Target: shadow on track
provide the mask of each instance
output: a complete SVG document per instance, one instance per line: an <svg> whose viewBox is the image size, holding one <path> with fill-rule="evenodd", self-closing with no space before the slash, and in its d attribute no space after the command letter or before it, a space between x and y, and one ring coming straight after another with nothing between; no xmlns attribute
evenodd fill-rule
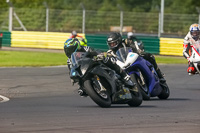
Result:
<svg viewBox="0 0 200 133"><path fill-rule="evenodd" d="M112 106L107 109L112 108L110 109L115 108L154 108L157 106L149 105L142 105L138 107L131 107L127 105L110 105ZM87 108L102 108L98 106L94 106L92 105L90 106L78 106L76 107Z"/></svg>
<svg viewBox="0 0 200 133"><path fill-rule="evenodd" d="M155 99L145 100L148 101L187 101L192 99L182 98L174 98L164 99L166 100L156 98Z"/></svg>

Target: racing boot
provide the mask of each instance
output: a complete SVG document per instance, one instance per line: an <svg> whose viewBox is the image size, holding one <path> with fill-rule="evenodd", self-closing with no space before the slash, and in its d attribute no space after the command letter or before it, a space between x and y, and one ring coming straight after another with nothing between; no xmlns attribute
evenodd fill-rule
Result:
<svg viewBox="0 0 200 133"><path fill-rule="evenodd" d="M165 83L166 81L164 78L164 74L161 72L159 68L157 68L156 71L157 73L161 83Z"/></svg>
<svg viewBox="0 0 200 133"><path fill-rule="evenodd" d="M133 83L130 76L124 71L122 71L121 74L122 80L125 85L125 86L130 87L134 87L135 85L135 83Z"/></svg>
<svg viewBox="0 0 200 133"><path fill-rule="evenodd" d="M190 76L195 74L196 71L194 67L188 67L187 71Z"/></svg>
<svg viewBox="0 0 200 133"><path fill-rule="evenodd" d="M81 88L83 87L79 87L78 90L78 94L82 97L87 97L88 96L86 92Z"/></svg>
<svg viewBox="0 0 200 133"><path fill-rule="evenodd" d="M195 74L196 70L192 63L190 63L188 67L187 71L190 76Z"/></svg>
<svg viewBox="0 0 200 133"><path fill-rule="evenodd" d="M123 100L121 101L125 100L129 100L133 98L132 97L130 90L134 89L132 90L134 90L135 84L131 81L130 77L127 73L122 71L120 74L120 75L122 79L122 83L125 85L122 85L120 90L114 95L115 99L114 97L114 101L118 101Z"/></svg>

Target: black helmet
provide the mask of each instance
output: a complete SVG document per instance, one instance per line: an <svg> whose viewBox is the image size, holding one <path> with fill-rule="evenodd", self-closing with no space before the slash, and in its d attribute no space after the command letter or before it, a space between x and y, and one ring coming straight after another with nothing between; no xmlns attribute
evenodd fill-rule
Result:
<svg viewBox="0 0 200 133"><path fill-rule="evenodd" d="M107 43L110 49L114 51L115 52L116 52L118 48L122 45L122 38L121 34L117 32L112 32L114 33L110 33L107 38Z"/></svg>

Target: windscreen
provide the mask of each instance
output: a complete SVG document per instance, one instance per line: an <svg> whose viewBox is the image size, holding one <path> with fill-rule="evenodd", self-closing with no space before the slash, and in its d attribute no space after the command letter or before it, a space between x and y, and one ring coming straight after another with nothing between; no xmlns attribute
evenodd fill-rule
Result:
<svg viewBox="0 0 200 133"><path fill-rule="evenodd" d="M132 52L132 48L128 47L124 48L120 48L116 53L118 60L122 61L120 62L125 62L128 54L130 52Z"/></svg>
<svg viewBox="0 0 200 133"><path fill-rule="evenodd" d="M79 61L86 56L87 53L85 52L74 52L71 56L72 65L74 66L78 66L79 65Z"/></svg>

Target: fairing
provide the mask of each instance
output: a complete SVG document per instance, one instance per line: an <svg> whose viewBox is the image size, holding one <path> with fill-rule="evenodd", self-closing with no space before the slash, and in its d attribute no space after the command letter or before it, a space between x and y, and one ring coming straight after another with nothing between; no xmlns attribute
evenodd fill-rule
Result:
<svg viewBox="0 0 200 133"><path fill-rule="evenodd" d="M78 70L76 71L80 70L79 72L80 76L83 76L85 74L89 67L92 62L92 59L91 58L87 58L87 52L74 52L71 56L72 64L72 68L74 69L71 69L71 71ZM73 77L73 72L72 75Z"/></svg>
<svg viewBox="0 0 200 133"><path fill-rule="evenodd" d="M121 68L126 70L128 74L135 74L139 76L138 69L141 71L144 76L146 81L147 81L148 89L149 87L149 92L152 97L155 96L159 95L162 89L159 84L159 80L157 75L155 71L153 66L147 61L141 57L137 54L132 52L131 48L129 47L125 48L123 48L119 49L116 53L119 61L117 63Z"/></svg>
<svg viewBox="0 0 200 133"><path fill-rule="evenodd" d="M133 53L131 48L129 47L125 47L127 48L120 48L116 53L118 59L116 63L123 69L127 69L132 64L136 61L139 56L137 53Z"/></svg>

